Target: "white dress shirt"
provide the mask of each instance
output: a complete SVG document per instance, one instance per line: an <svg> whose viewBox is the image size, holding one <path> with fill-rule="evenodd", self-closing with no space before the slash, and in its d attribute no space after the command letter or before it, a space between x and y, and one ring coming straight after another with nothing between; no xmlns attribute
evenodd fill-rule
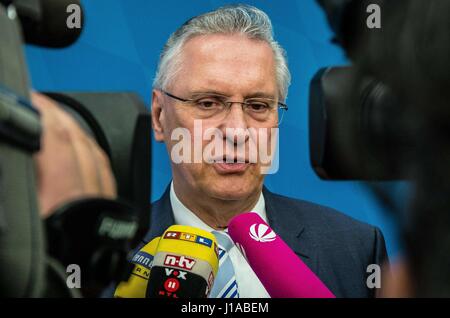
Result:
<svg viewBox="0 0 450 318"><path fill-rule="evenodd" d="M268 293L250 266L237 247L234 245L228 253L234 268L240 298L270 298ZM196 227L207 231L212 232L214 229L207 225L183 204L176 195L172 181L171 186L170 195L171 204L174 215L175 224ZM255 206L251 211L256 212L263 220L267 222L264 197L263 198L262 192Z"/></svg>

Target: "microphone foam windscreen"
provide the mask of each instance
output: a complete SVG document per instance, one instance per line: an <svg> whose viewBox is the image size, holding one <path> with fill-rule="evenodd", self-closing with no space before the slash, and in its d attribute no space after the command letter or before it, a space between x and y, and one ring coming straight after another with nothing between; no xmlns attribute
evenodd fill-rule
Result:
<svg viewBox="0 0 450 318"><path fill-rule="evenodd" d="M329 290L320 280L267 224L257 213L244 213L233 218L229 224L228 232L230 236L246 258L252 268L272 298L332 298L336 297Z"/></svg>
<svg viewBox="0 0 450 318"><path fill-rule="evenodd" d="M203 230L187 226L177 225L173 225L166 230L160 241L153 261L153 265L146 294L147 297L194 298L208 297L218 270L218 248L216 240L213 234Z"/></svg>
<svg viewBox="0 0 450 318"><path fill-rule="evenodd" d="M114 297L119 298L145 298L149 278L154 258L161 237L156 237L139 250L133 257L131 261L135 266L127 282L121 282L118 286L115 291Z"/></svg>

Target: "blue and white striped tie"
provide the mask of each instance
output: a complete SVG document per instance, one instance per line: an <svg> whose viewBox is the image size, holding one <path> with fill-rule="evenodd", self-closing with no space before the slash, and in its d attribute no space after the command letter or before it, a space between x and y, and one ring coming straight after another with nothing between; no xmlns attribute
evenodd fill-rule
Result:
<svg viewBox="0 0 450 318"><path fill-rule="evenodd" d="M233 265L229 256L229 250L233 247L233 243L231 239L228 234L223 232L213 231L212 233L214 234L217 240L219 248L219 269L211 291L210 298L239 298L238 288L234 270Z"/></svg>

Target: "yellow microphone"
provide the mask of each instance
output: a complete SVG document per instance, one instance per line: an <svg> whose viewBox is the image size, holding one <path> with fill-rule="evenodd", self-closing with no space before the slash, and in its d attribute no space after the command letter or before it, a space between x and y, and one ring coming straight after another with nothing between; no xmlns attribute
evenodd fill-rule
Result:
<svg viewBox="0 0 450 318"><path fill-rule="evenodd" d="M219 267L218 252L218 247L215 236L211 233L197 228L179 225L173 225L166 230L162 237L157 237L147 244L133 256L131 261L135 266L128 281L120 283L116 289L114 296L118 298L199 298L208 297Z"/></svg>
<svg viewBox="0 0 450 318"><path fill-rule="evenodd" d="M145 298L148 281L149 278L153 260L161 237L157 237L148 243L135 254L130 262L135 265L128 281L120 283L116 288L114 296L116 298Z"/></svg>
<svg viewBox="0 0 450 318"><path fill-rule="evenodd" d="M175 225L168 228L163 235L158 245L156 254L154 258L151 272L146 292L146 297L167 298L207 298L210 292L219 267L218 252L218 247L215 236L211 233L197 228L187 226Z"/></svg>

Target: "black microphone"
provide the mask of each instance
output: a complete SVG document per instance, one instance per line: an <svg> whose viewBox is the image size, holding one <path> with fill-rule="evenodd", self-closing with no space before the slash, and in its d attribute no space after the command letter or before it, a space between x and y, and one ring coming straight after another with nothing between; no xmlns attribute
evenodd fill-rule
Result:
<svg viewBox="0 0 450 318"><path fill-rule="evenodd" d="M0 1L6 8L10 17L16 15L21 22L24 38L26 43L39 46L54 48L61 48L66 47L74 43L80 37L83 27L83 19L84 21L83 11L79 0L0 0Z"/></svg>
<svg viewBox="0 0 450 318"><path fill-rule="evenodd" d="M81 291L84 297L98 297L105 288L112 282L122 281L129 273L133 266L127 262L127 256L131 248L131 242L134 238L139 225L139 212L131 205L123 201L98 198L86 198L67 203L59 207L45 222L48 242L48 254L66 266L76 263L82 271L81 280Z"/></svg>

